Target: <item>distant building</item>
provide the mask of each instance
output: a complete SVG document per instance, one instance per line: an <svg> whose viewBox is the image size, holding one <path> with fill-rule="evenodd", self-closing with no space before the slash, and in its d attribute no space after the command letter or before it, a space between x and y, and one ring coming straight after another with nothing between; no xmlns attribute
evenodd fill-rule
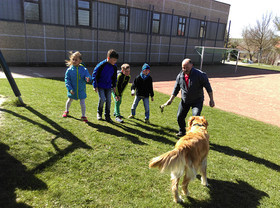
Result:
<svg viewBox="0 0 280 208"><path fill-rule="evenodd" d="M120 62L137 63L147 62L153 64L180 63L184 57L190 57L195 62L199 62L199 56L195 51L194 46L200 46L223 47L230 5L212 0L0 0L0 48L8 63L17 64L63 64L68 51L79 51L83 54L83 58L86 63L97 63L105 58L107 50L113 48L119 52ZM204 58L204 62L209 62L213 60L213 55ZM215 56L214 61L220 61L221 56Z"/></svg>

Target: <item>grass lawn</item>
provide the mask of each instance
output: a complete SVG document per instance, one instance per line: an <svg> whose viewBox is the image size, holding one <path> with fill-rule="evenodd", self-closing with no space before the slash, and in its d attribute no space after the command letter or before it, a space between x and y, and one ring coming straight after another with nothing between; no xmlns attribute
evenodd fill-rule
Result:
<svg viewBox="0 0 280 208"><path fill-rule="evenodd" d="M280 71L280 66L275 66L263 64L253 63L255 64L242 64L242 66L250 67L252 68L265 69L269 70Z"/></svg>
<svg viewBox="0 0 280 208"><path fill-rule="evenodd" d="M180 99L176 98L171 106L166 107L164 113L160 113L159 105L165 102L170 96L155 92L155 102L150 102L151 124L144 124L144 108L142 102L138 105L136 119L126 119L124 124L113 123L109 124L104 121L97 121L96 116L98 97L88 84L87 115L90 122L86 124L80 121L80 107L79 102L73 102L70 110L71 118L61 118L67 97L64 82L50 79L36 78L32 79L16 79L27 107L16 107L16 100L6 79L0 79L0 94L8 99L0 108L0 207L137 207L219 207L224 208L279 207L280 201L280 128L220 110L204 107L202 113L208 119L211 148L208 159L208 176L209 187L203 187L198 179L189 184L190 196L185 198L185 204L174 204L170 188L170 177L168 173L160 174L158 170L147 168L150 159L172 149L177 141L175 134L178 128L176 118L177 109ZM134 97L130 96L128 88L126 89L121 107L122 114L126 117L130 114L130 108ZM111 114L113 113L113 101L112 103Z"/></svg>

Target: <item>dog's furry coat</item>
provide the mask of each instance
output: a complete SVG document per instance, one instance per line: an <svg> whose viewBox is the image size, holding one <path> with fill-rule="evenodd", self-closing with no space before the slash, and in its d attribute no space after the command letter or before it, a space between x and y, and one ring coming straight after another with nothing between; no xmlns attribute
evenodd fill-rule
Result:
<svg viewBox="0 0 280 208"><path fill-rule="evenodd" d="M205 116L194 116L189 118L188 125L187 134L178 141L175 146L175 149L152 159L149 165L150 168L154 168L158 167L161 171L171 171L172 191L174 195L174 202L181 202L182 200L178 193L178 183L181 176L185 173L184 179L182 183L182 191L185 196L189 193L187 188L190 181L196 177L198 169L200 170L202 175L201 180L202 185L208 185L207 180L206 174L207 162L207 157L209 150L209 136L207 130L208 123L204 117Z"/></svg>

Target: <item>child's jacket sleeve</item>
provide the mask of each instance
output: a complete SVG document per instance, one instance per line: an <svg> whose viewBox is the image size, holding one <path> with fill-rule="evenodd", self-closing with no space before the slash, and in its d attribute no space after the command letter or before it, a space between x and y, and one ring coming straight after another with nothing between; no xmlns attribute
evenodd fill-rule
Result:
<svg viewBox="0 0 280 208"><path fill-rule="evenodd" d="M68 68L65 74L65 84L68 91L69 93L72 89L73 91L73 86L71 84L71 80L70 71Z"/></svg>

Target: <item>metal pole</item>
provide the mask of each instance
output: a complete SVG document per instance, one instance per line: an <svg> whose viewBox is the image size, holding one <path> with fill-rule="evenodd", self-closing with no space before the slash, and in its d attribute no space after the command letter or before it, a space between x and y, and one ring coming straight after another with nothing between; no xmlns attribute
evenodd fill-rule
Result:
<svg viewBox="0 0 280 208"><path fill-rule="evenodd" d="M26 20L24 6L24 0L22 0L23 8L23 14L24 26L25 40L25 47L26 51L25 49L26 55L26 63L29 64L28 48L28 44L27 33L26 24Z"/></svg>
<svg viewBox="0 0 280 208"><path fill-rule="evenodd" d="M64 45L65 57L66 60L67 56L67 47L66 32L66 2L65 1L67 0L64 0Z"/></svg>
<svg viewBox="0 0 280 208"><path fill-rule="evenodd" d="M204 20L203 34L202 35L201 42L201 46L203 46L203 42L205 38L206 32L206 26L204 25L208 25L206 23L206 17L205 15L203 22Z"/></svg>
<svg viewBox="0 0 280 208"><path fill-rule="evenodd" d="M220 18L218 18L218 22L216 32L216 34L215 38L214 47L216 47L217 38L219 26ZM212 57L212 65L214 62L214 55L215 55L213 52ZM215 52L215 49L214 50Z"/></svg>
<svg viewBox="0 0 280 208"><path fill-rule="evenodd" d="M99 46L99 20L98 15L99 17L99 11L98 13L99 9L99 2L100 1L96 0L97 6L97 19L96 17L97 24L97 28L96 43L96 61L98 64L98 60Z"/></svg>
<svg viewBox="0 0 280 208"><path fill-rule="evenodd" d="M152 7L151 19L150 28L150 39L149 48L149 52L148 63L150 63L151 56L151 52L152 38L152 34L153 20L154 8L154 4Z"/></svg>
<svg viewBox="0 0 280 208"><path fill-rule="evenodd" d="M171 45L172 33L173 19L174 13L174 9L172 9L171 25L169 40L168 56L167 62L169 65L170 55L170 49Z"/></svg>
<svg viewBox="0 0 280 208"><path fill-rule="evenodd" d="M187 51L188 45L189 33L190 25L191 13L189 13L188 22L188 26L186 40L185 49L184 58L186 58Z"/></svg>
<svg viewBox="0 0 280 208"><path fill-rule="evenodd" d="M127 7L127 0L125 0L125 22L124 37L123 52L123 64L125 61L125 52L126 38L126 33L127 21L127 17L126 19L127 15L126 17Z"/></svg>
<svg viewBox="0 0 280 208"><path fill-rule="evenodd" d="M229 24L227 36L226 44L225 48L227 48L228 44L229 37L231 24L231 20L230 19ZM224 54L224 58L223 63L225 63L226 56Z"/></svg>
<svg viewBox="0 0 280 208"><path fill-rule="evenodd" d="M22 105L24 105L24 103L21 97L21 94L13 77L12 76L12 75L6 62L3 55L2 54L1 49L0 51L0 64L9 82L16 97L18 97L19 100Z"/></svg>
<svg viewBox="0 0 280 208"><path fill-rule="evenodd" d="M204 52L204 46L202 46L201 58L200 69L201 71L202 69L203 62Z"/></svg>
<svg viewBox="0 0 280 208"><path fill-rule="evenodd" d="M238 61L239 59L240 51L238 51L237 60L236 61L235 74L237 71Z"/></svg>
<svg viewBox="0 0 280 208"><path fill-rule="evenodd" d="M149 5L149 8L147 22L147 27L148 25L147 31L146 46L146 53L145 62L149 61L148 60L148 50L149 40L148 42L149 38L150 28L150 24L151 20L150 22L151 9L151 5Z"/></svg>

